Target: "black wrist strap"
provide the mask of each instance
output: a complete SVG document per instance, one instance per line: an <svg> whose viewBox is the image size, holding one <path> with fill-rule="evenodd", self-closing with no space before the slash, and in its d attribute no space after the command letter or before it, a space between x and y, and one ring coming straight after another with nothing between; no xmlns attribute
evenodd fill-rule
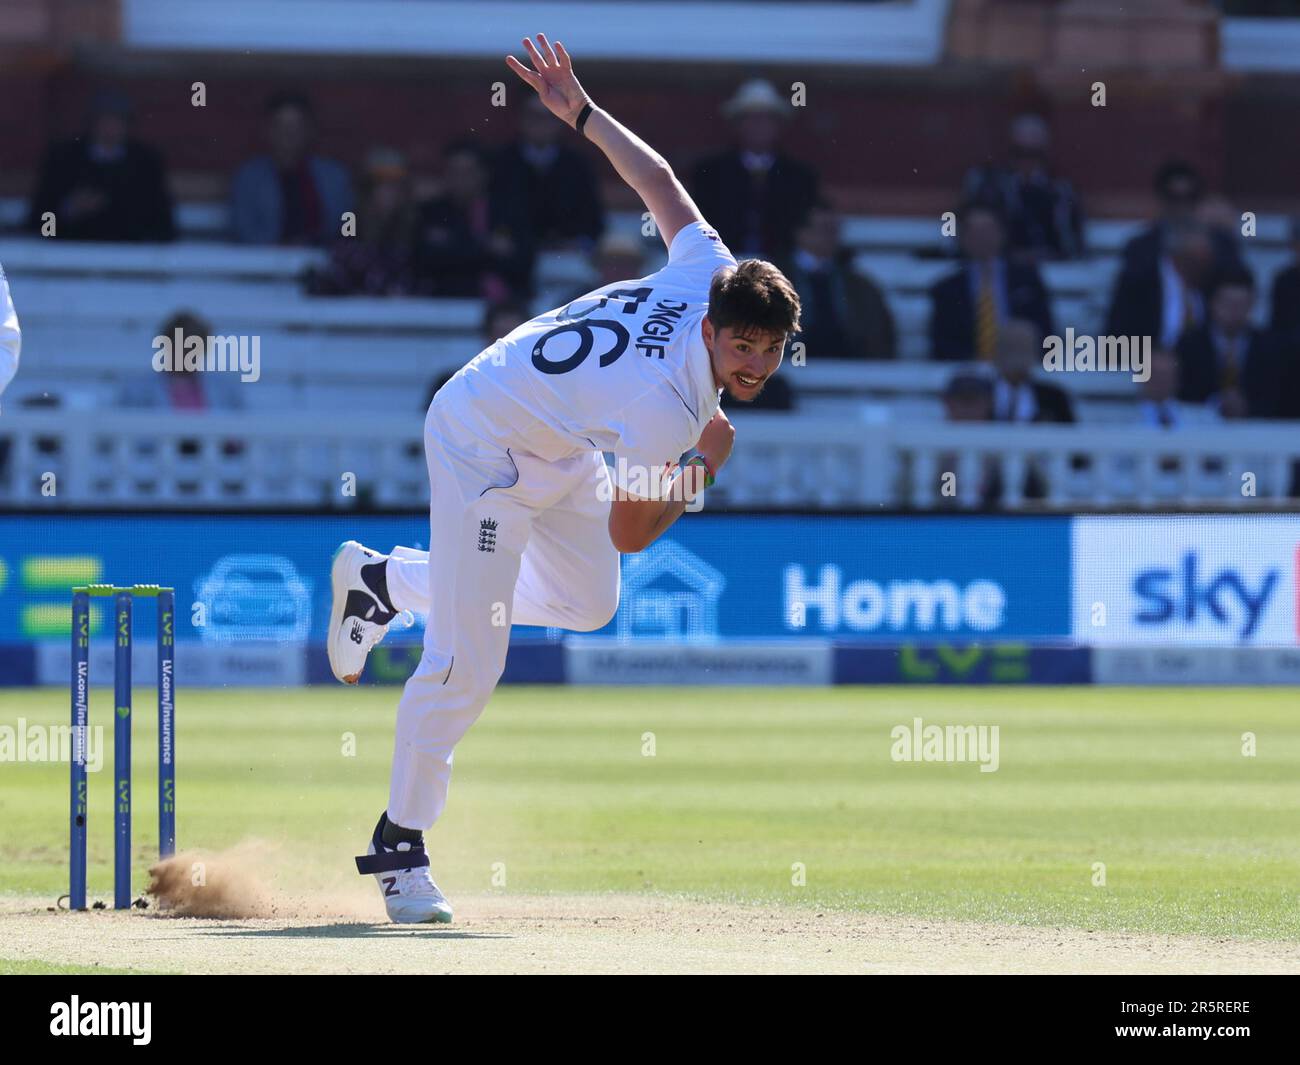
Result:
<svg viewBox="0 0 1300 1065"><path fill-rule="evenodd" d="M592 104L588 101L580 112L575 124L576 131L580 134L584 134L584 126L594 109Z"/></svg>

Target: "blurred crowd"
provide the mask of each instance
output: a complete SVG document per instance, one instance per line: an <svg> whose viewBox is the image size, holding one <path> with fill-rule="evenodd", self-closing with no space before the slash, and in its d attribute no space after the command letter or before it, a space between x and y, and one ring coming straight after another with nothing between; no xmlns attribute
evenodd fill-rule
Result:
<svg viewBox="0 0 1300 1065"><path fill-rule="evenodd" d="M1153 185L1160 210L1155 218L1123 247L1102 333L1109 337L1151 338L1150 376L1143 384L1138 416L1143 424L1172 428L1222 419L1300 418L1300 218L1291 222L1293 262L1273 278L1262 327L1254 325L1261 294L1242 253L1241 216L1221 197L1208 195L1201 176L1187 163L1172 160L1159 168ZM1027 227L1020 221L1033 198L1000 196L969 199L962 210L958 229L962 266L931 289L930 350L933 359L990 363L989 373L963 372L950 385L949 417L958 420L1070 422L1075 419L1066 394L1054 386L1028 378L1044 337L1059 335L1050 295L1036 264L1046 257L1062 257L1067 243L1019 241L1016 234L1052 232L1045 225ZM1038 219L1078 219L1077 199L1066 184L1054 182L1041 170L1043 185L1055 184L1057 195L1039 202ZM998 179L975 175L969 185L1008 187L1035 181L1012 165Z"/></svg>
<svg viewBox="0 0 1300 1065"><path fill-rule="evenodd" d="M490 342L529 316L539 255L563 250L587 257L597 284L643 275L646 264L640 242L608 232L598 173L568 131L532 96L521 110L517 138L497 148L466 139L444 146L435 192L422 196L404 154L379 145L368 152L358 174L317 151L313 103L302 94L280 93L266 100L263 153L240 164L230 181L230 239L250 245L317 246L328 256L304 281L313 295L470 297L484 300L484 341ZM1296 259L1263 295L1241 254L1240 215L1186 163L1171 160L1154 175L1158 215L1124 247L1103 330L1109 336L1152 336L1154 350L1138 416L1143 423L1171 428L1221 419L1300 417L1300 220L1291 230ZM1078 190L1052 167L1050 127L1040 115L1020 115L1010 125L1003 161L971 168L958 192L957 262L930 290L929 347L932 360L959 363L943 399L950 420L1069 423L1075 416L1068 393L1034 376L1044 340L1062 328L1040 269L1044 262L1086 257L1084 206ZM812 359L884 360L897 357L896 326L879 284L854 266L835 204L825 195L817 170L781 147L795 109L770 83L751 79L723 107L732 139L726 149L699 160L685 176L696 203L737 256L771 258L789 275L803 302L801 341ZM37 232L53 214L60 236L76 240L167 241L177 234L162 154L136 135L131 100L117 92L96 96L82 136L49 146L31 198L28 227ZM776 377L763 402L776 409L793 406L789 385ZM1253 325L1260 299L1267 298L1266 328Z"/></svg>

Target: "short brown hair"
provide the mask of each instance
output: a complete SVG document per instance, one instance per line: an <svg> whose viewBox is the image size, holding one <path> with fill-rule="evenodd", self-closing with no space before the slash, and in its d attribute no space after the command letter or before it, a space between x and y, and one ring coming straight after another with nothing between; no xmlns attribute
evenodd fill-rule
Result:
<svg viewBox="0 0 1300 1065"><path fill-rule="evenodd" d="M735 267L724 267L715 274L710 285L708 316L715 329L733 328L743 336L759 333L789 336L800 329L800 300L792 284L776 266L767 261L751 259L742 261Z"/></svg>
<svg viewBox="0 0 1300 1065"><path fill-rule="evenodd" d="M208 321L193 311L185 310L179 310L171 315L161 326L160 334L171 339L176 331L180 330L183 337L187 339L192 336L206 337L213 334L213 327Z"/></svg>

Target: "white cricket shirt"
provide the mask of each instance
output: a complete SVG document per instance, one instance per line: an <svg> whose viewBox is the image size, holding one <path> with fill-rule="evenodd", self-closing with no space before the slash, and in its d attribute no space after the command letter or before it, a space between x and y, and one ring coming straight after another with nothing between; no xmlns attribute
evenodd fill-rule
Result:
<svg viewBox="0 0 1300 1065"><path fill-rule="evenodd" d="M521 325L468 363L440 392L438 401L450 404L455 417L498 443L553 460L593 450L612 452L629 466L654 467L676 461L694 445L719 406L719 391L714 384L709 356L700 334L712 277L717 270L737 262L712 228L697 221L677 232L670 246L668 264L654 275L605 286Z"/></svg>
<svg viewBox="0 0 1300 1065"><path fill-rule="evenodd" d="M0 394L17 373L21 343L21 335L17 318L10 295L6 276L2 266L0 266Z"/></svg>

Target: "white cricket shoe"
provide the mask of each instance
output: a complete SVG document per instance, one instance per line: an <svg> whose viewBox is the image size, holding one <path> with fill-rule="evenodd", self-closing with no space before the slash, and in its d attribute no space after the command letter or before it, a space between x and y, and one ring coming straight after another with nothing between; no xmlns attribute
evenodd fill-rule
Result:
<svg viewBox="0 0 1300 1065"><path fill-rule="evenodd" d="M373 875L379 885L390 921L397 923L451 923L453 910L434 882L429 871L429 860L423 844L400 843L394 848L383 843L382 834L387 818L386 812L379 821L365 855L355 858L358 870L363 875Z"/></svg>
<svg viewBox="0 0 1300 1065"><path fill-rule="evenodd" d="M327 648L330 665L335 678L346 684L356 684L359 680L369 653L384 637L390 624L397 615L381 602L377 589L366 583L361 567L387 560L386 556L367 548L355 541L344 541L335 552L331 568L332 606Z"/></svg>

